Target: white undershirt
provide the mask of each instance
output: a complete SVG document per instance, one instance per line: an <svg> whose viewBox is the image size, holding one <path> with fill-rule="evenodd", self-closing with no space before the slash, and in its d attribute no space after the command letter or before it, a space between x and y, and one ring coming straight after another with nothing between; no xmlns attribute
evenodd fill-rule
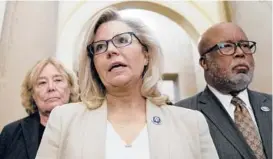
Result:
<svg viewBox="0 0 273 159"><path fill-rule="evenodd" d="M126 147L126 143L122 140L115 130L110 122L107 122L107 126L106 143L106 152L105 150L106 155L106 159L150 159L149 144L148 134L147 127L146 125L133 142L130 147Z"/></svg>
<svg viewBox="0 0 273 159"><path fill-rule="evenodd" d="M235 106L232 104L231 103L232 97L233 99L232 95L229 95L223 94L214 88L212 86L208 85L209 88L213 93L219 100L226 110L232 119L234 120L234 116ZM249 112L251 117L255 124L257 129L258 129L257 125L253 111L252 107L251 107L247 90L245 88L245 90L241 92L236 96L239 97L246 105L246 107L248 111Z"/></svg>

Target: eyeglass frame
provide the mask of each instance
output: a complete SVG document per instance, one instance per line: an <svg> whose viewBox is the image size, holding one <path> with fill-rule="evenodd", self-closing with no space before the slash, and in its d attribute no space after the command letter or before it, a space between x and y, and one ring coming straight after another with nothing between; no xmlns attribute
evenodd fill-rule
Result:
<svg viewBox="0 0 273 159"><path fill-rule="evenodd" d="M147 45L143 44L140 39L136 36L134 32L123 32L125 33L121 33L114 36L111 39L107 40L101 40L94 42L90 43L92 44L87 45L87 48L88 54L92 56L105 53L108 50L109 42L113 42L112 43L116 48L120 48L128 46L132 44L133 38L132 36L134 36L138 41L145 49L148 53L148 49ZM122 35L123 34L129 34L131 36L131 40L129 44L128 42L128 44L124 46L118 47L114 44L113 39L118 36ZM96 54L92 51L93 49L93 44L99 42L103 42L105 41L107 45L107 46L106 50L104 52Z"/></svg>
<svg viewBox="0 0 273 159"><path fill-rule="evenodd" d="M207 54L214 51L218 51L219 49L220 54L229 56L235 54L238 46L245 54L254 54L256 51L256 45L257 43L255 41L241 40L237 42L226 41L228 42L220 42L216 44L203 53L202 56L203 57ZM233 53L229 54L224 54L221 50L219 45L223 43L230 43L235 45L236 46ZM254 44L255 48L255 50L253 52L249 53L247 53L241 48L240 43L242 43L243 42L252 42Z"/></svg>

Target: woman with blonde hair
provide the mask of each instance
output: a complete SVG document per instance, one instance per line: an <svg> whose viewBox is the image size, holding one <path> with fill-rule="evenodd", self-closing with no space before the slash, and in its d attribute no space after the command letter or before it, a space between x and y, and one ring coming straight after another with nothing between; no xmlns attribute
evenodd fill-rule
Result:
<svg viewBox="0 0 273 159"><path fill-rule="evenodd" d="M74 73L63 66L60 62L53 58L45 58L47 59L40 60L26 75L21 88L21 98L22 104L29 116L9 124L4 127L0 135L0 159L34 159L36 155L49 115L53 108L67 103L79 101L79 88L77 79Z"/></svg>
<svg viewBox="0 0 273 159"><path fill-rule="evenodd" d="M93 16L87 24L81 51L81 57L79 71L79 81L81 92L81 103L71 104L54 109L49 119L48 126L45 131L36 159L74 159L78 158L111 159L179 159L183 158L192 159L214 159L218 158L216 151L209 133L207 124L201 113L183 108L167 106L168 98L160 93L157 86L161 76L162 56L160 47L147 30L143 23L135 20L122 18L116 10L110 8L106 8Z"/></svg>

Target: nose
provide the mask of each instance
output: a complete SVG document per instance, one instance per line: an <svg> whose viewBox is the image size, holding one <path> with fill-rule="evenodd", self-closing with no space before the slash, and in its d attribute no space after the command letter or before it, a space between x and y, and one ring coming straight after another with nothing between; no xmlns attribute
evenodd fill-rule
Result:
<svg viewBox="0 0 273 159"><path fill-rule="evenodd" d="M237 46L236 49L235 53L234 54L235 57L245 57L245 54L241 48L242 47Z"/></svg>
<svg viewBox="0 0 273 159"><path fill-rule="evenodd" d="M56 90L56 87L54 82L52 81L51 80L48 84L48 92L51 92Z"/></svg>
<svg viewBox="0 0 273 159"><path fill-rule="evenodd" d="M120 54L119 51L113 43L111 40L110 42L108 42L107 57L110 58L114 55L119 55Z"/></svg>

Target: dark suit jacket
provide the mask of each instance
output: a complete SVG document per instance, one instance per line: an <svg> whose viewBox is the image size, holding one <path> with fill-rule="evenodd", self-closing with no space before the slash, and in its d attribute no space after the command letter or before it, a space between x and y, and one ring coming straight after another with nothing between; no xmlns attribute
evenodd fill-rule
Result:
<svg viewBox="0 0 273 159"><path fill-rule="evenodd" d="M39 141L39 128L40 120L39 115L38 113L34 113L34 114L22 119L9 124L4 127L0 135L0 159L35 159L36 154L38 149Z"/></svg>
<svg viewBox="0 0 273 159"><path fill-rule="evenodd" d="M194 96L184 100L177 102L175 105L201 111L205 116L209 125L211 135L219 155L220 159L256 159L252 151L246 142L227 112L218 99L207 87L204 91ZM249 98L256 120L259 130L265 152L267 159L272 159L272 95L261 93L255 92L248 89ZM261 108L263 106L269 107L270 111L262 111Z"/></svg>

